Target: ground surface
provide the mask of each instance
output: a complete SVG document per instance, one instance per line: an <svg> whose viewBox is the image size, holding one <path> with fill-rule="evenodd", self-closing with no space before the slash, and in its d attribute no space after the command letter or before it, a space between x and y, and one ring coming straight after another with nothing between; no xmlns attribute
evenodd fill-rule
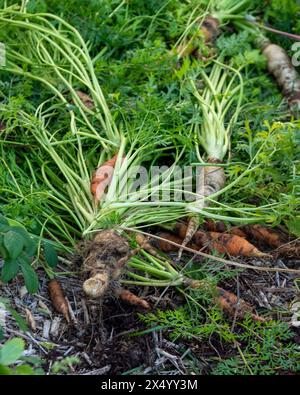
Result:
<svg viewBox="0 0 300 395"><path fill-rule="evenodd" d="M8 286L1 285L1 296L9 299L13 307L30 323L31 330L25 333L20 330L13 317L7 315L5 337L19 336L25 339L27 343L26 356L40 356L43 361L43 369L50 374L53 364L70 357L77 357L79 361L67 363L66 371L61 373L91 375L114 374L205 374L210 372L217 362L234 355L232 348L222 343L216 335L204 342L198 339L171 341L168 332L158 328L144 334L137 334L147 328L139 318L138 314L145 311L127 305L112 297L108 297L102 302L87 300L82 290L82 280L80 275L63 275L59 278L70 306L72 321L69 325L62 316L55 311L49 298L46 275L40 272L40 291L34 295L28 294L21 278L17 278ZM294 286L295 275L287 273L274 273L246 270L234 279L223 281L222 286L226 289L235 292L265 314L269 314L281 321L291 322L290 304L297 299L297 292ZM153 311L160 309L175 309L183 303L183 299L173 290L145 290L141 294L153 307ZM259 267L274 265L281 268L299 268L299 261L279 259L275 261L267 261L249 260L244 262ZM78 270L78 264L74 263L72 267L60 266L57 271ZM295 343L300 344L300 330L294 327ZM195 263L201 266L201 261L196 256ZM231 320L233 330L236 323ZM288 373L282 370L281 374Z"/></svg>

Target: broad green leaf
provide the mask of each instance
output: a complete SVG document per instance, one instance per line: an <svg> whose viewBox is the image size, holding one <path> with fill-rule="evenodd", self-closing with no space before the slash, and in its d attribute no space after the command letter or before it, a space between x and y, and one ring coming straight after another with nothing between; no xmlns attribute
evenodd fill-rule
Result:
<svg viewBox="0 0 300 395"><path fill-rule="evenodd" d="M22 236L20 234L11 230L4 234L4 238L3 239L4 245L8 252L10 257L13 259L15 259L19 256L23 249L24 245L24 240Z"/></svg>
<svg viewBox="0 0 300 395"><path fill-rule="evenodd" d="M4 246L3 241L3 235L0 234L0 257L3 257L1 258L6 259L8 256L8 254Z"/></svg>
<svg viewBox="0 0 300 395"><path fill-rule="evenodd" d="M4 344L0 350L0 364L5 365L9 365L17 361L22 355L24 351L25 345L25 343L23 339L19 338L16 338L9 340Z"/></svg>
<svg viewBox="0 0 300 395"><path fill-rule="evenodd" d="M13 370L9 368L8 367L1 364L0 365L0 375L11 375L13 374Z"/></svg>
<svg viewBox="0 0 300 395"><path fill-rule="evenodd" d="M24 364L24 365L19 366L15 368L15 372L14 373L18 375L35 375L35 372L33 368L29 365L28 364Z"/></svg>
<svg viewBox="0 0 300 395"><path fill-rule="evenodd" d="M19 270L19 264L18 260L14 259L16 260L6 260L2 268L1 273L1 280L5 283L6 283L13 279L17 274Z"/></svg>
<svg viewBox="0 0 300 395"><path fill-rule="evenodd" d="M10 230L10 226L9 226L5 224L2 224L0 221L0 232L6 232Z"/></svg>
<svg viewBox="0 0 300 395"><path fill-rule="evenodd" d="M25 284L28 291L28 292L32 294L37 292L39 284L37 275L32 267L28 263L22 262L21 267L22 272L24 277Z"/></svg>
<svg viewBox="0 0 300 395"><path fill-rule="evenodd" d="M7 225L9 224L7 219L2 215L0 213L0 224Z"/></svg>
<svg viewBox="0 0 300 395"><path fill-rule="evenodd" d="M0 340L1 342L4 338L4 332L2 327L0 325Z"/></svg>
<svg viewBox="0 0 300 395"><path fill-rule="evenodd" d="M44 254L46 261L47 262L49 266L53 268L57 266L58 262L58 257L55 249L48 243L44 243Z"/></svg>

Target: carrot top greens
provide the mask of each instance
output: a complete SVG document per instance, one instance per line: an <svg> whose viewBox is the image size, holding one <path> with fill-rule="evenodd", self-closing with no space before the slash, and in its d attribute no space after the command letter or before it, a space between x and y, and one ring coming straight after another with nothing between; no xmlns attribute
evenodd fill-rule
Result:
<svg viewBox="0 0 300 395"><path fill-rule="evenodd" d="M0 48L0 257L1 281L7 284L21 273L28 291L33 294L38 290L40 273L44 273L56 283L58 273L76 276L91 287L91 294L137 301L148 308L175 287L182 307L141 316L149 332L161 329L173 340L206 341L209 346L220 341L232 350L232 358L212 357L210 374L274 374L281 370L299 371L298 351L291 341L293 334L283 323L263 322L271 317L283 317L291 324L292 304L299 289L295 269L288 268L285 260L261 262L257 259L269 259L272 250L250 244L258 255L247 263L215 256L219 252L230 255L225 245L230 239L247 241L246 224L275 227L285 233L284 244L300 236L300 150L300 119L291 107L299 102L300 83L296 66L290 62L293 51L288 37L275 35L275 29L300 34L299 7L293 0L286 1L284 10L279 0L273 0L265 7L261 1L213 0L115 0L58 2L54 0L4 1L0 2L0 43L5 44L5 52ZM182 234L176 236L195 256L189 260L186 251L181 262L161 252L152 255L148 250L155 247L154 240L147 239L148 246L136 242L136 233L156 234L159 227L174 233L185 220L192 221L192 230L187 238ZM10 369L24 351L24 343L16 341L16 358L5 358L12 344L7 342L0 351L0 371L15 373L23 369ZM145 302L120 286L159 288ZM82 244L80 258L83 263L80 274L74 266L63 270L61 265L70 265L70 255ZM62 288L58 282L59 302L68 321L72 321ZM55 367L54 372L66 371L73 360L72 356ZM216 221L223 231L204 230L206 220ZM116 250L112 266L108 265L108 250ZM188 363L202 373L203 369L193 357ZM276 295L288 290L283 305L276 304L281 297ZM103 165L113 163L109 175L102 173ZM242 255L241 243L235 246L235 256ZM121 243L118 247L107 240L113 236ZM97 200L92 183L96 178L98 191ZM107 251L102 244L101 235L106 235ZM265 273L263 288L256 287ZM272 32L263 28L264 24L274 27ZM231 325L222 311L233 318ZM232 236L237 227L241 234ZM16 318L25 331L22 319ZM24 369L34 373L30 365Z"/></svg>

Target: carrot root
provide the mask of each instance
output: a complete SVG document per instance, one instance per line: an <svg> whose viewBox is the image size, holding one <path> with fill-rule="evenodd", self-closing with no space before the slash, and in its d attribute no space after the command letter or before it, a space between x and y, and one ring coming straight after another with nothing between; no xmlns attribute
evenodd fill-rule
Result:
<svg viewBox="0 0 300 395"><path fill-rule="evenodd" d="M199 176L198 180L197 194L199 197L197 200L197 206L200 208L206 207L209 205L209 201L204 199L219 191L224 187L225 183L225 176L223 167L213 166L204 166ZM199 224L199 215L197 214L192 216L189 220L188 224L182 245L184 247L191 241L198 228ZM208 158L206 163L220 163L220 160L213 158ZM180 259L184 248L180 248L178 255L178 260Z"/></svg>
<svg viewBox="0 0 300 395"><path fill-rule="evenodd" d="M248 225L243 227L243 228L247 234L255 239L255 240L263 242L267 244L272 247L277 248L281 246L284 243L280 234L271 229L269 229L261 225L257 224L253 225Z"/></svg>
<svg viewBox="0 0 300 395"><path fill-rule="evenodd" d="M158 258L161 258L160 254L157 251L151 244L145 236L140 233L137 233L136 236L136 241L139 246L150 254Z"/></svg>
<svg viewBox="0 0 300 395"><path fill-rule="evenodd" d="M90 96L83 92L79 90L77 90L76 93L81 101L88 109L93 110L95 107L94 102Z"/></svg>
<svg viewBox="0 0 300 395"><path fill-rule="evenodd" d="M246 314L250 314L252 318L256 321L265 322L264 318L257 315L253 312L254 308L248 303L242 299L239 298L234 294L221 288L222 287L217 287L218 295L216 298L217 303L218 303L222 310L228 314L233 317L237 317L241 319L245 318Z"/></svg>
<svg viewBox="0 0 300 395"><path fill-rule="evenodd" d="M70 315L67 301L66 301L63 290L60 283L55 279L49 281L48 287L50 298L53 304L53 305L57 311L58 312L62 314L68 323L70 322Z"/></svg>
<svg viewBox="0 0 300 395"><path fill-rule="evenodd" d="M225 253L231 256L260 257L271 257L271 255L266 253L262 252L242 237L235 235L225 233L213 232L209 232L197 231L195 234L193 239L198 248L207 248L210 250L215 250L220 253ZM186 232L186 226L183 224L177 224L176 231L178 232L179 236L183 238Z"/></svg>
<svg viewBox="0 0 300 395"><path fill-rule="evenodd" d="M91 184L91 192L94 197L95 204L99 203L106 189L110 183L112 179L114 171L114 168L117 160L118 154L116 154L112 158L108 160L99 167L93 175L92 177Z"/></svg>
<svg viewBox="0 0 300 395"><path fill-rule="evenodd" d="M260 43L261 47L262 53L266 56L268 65L268 69L271 74L273 74L277 82L288 102L290 108L292 112L298 113L300 110L300 81L299 76L297 72L285 50L281 47L277 45L272 43L268 40L264 40Z"/></svg>
<svg viewBox="0 0 300 395"><path fill-rule="evenodd" d="M116 296L124 302L131 305L135 306L140 307L146 310L150 310L152 308L151 307L147 301L134 294L128 290L119 288L118 287L115 291Z"/></svg>
<svg viewBox="0 0 300 395"><path fill-rule="evenodd" d="M112 281L118 279L121 274L122 267L127 261L129 254L129 246L126 239L112 230L104 230L97 233L84 253L83 272L88 274L88 278L83 282L83 289L87 296L91 298L99 298L103 297L110 287Z"/></svg>

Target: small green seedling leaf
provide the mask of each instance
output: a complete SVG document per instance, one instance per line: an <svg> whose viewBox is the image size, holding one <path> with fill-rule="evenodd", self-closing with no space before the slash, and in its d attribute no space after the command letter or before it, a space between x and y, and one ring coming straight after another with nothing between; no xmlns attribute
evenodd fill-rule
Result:
<svg viewBox="0 0 300 395"><path fill-rule="evenodd" d="M22 272L24 277L25 285L28 291L28 292L32 294L37 292L39 284L37 275L31 265L27 264L29 263L22 262L21 267Z"/></svg>
<svg viewBox="0 0 300 395"><path fill-rule="evenodd" d="M11 230L4 234L4 238L3 239L4 245L8 252L11 259L15 259L19 256L22 251L24 246L24 242L23 237L19 234Z"/></svg>
<svg viewBox="0 0 300 395"><path fill-rule="evenodd" d="M44 254L46 261L47 262L49 266L53 268L57 266L58 262L58 257L56 251L52 246L52 245L48 243L44 243Z"/></svg>
<svg viewBox="0 0 300 395"><path fill-rule="evenodd" d="M23 339L19 338L15 338L10 340L9 340L4 344L0 350L0 364L7 366L17 361L22 355L24 351L25 345L25 343Z"/></svg>

